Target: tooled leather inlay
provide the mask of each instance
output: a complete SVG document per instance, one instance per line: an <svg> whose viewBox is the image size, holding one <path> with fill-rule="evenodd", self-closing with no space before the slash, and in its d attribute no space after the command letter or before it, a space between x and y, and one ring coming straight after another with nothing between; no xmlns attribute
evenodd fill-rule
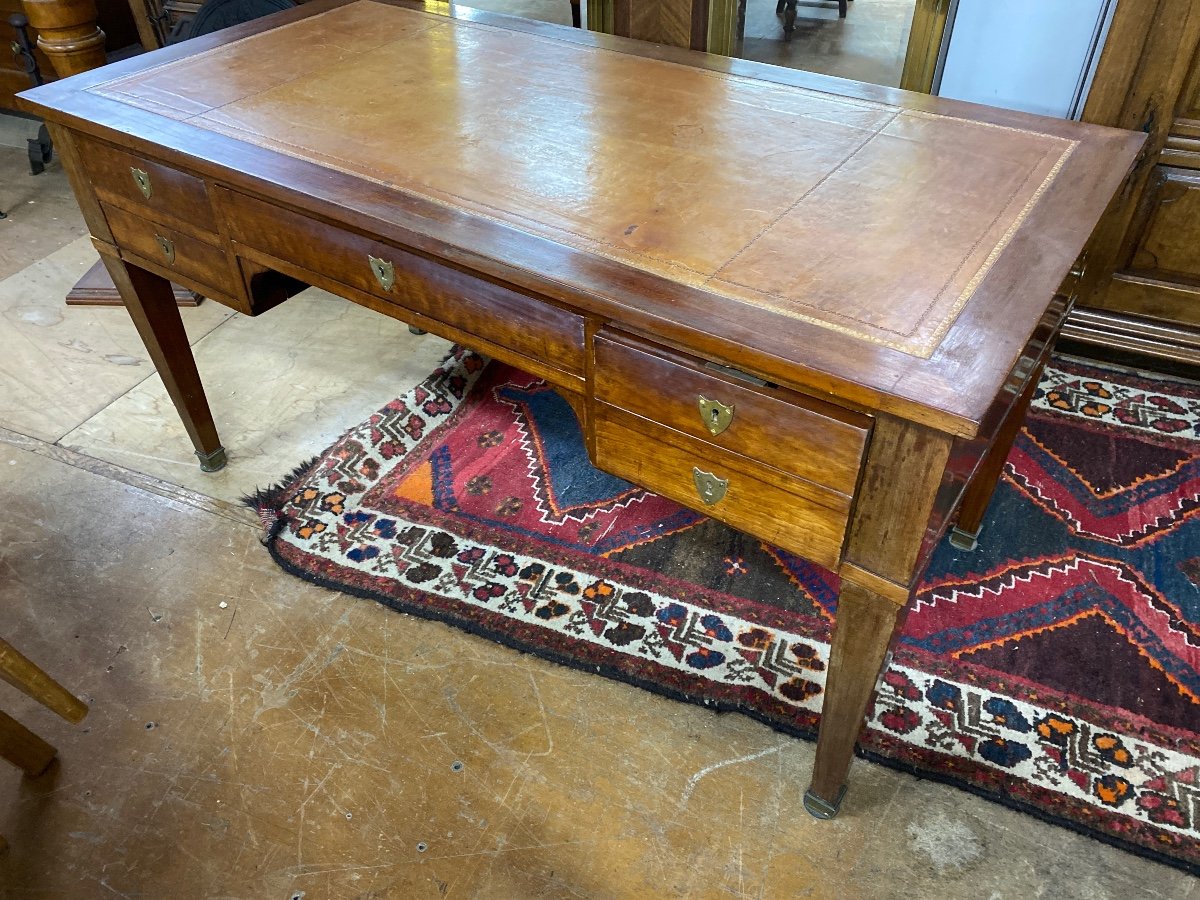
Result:
<svg viewBox="0 0 1200 900"><path fill-rule="evenodd" d="M723 74L362 0L304 20L91 89L96 93L228 136L349 173L732 299L927 359L1076 145L1065 138Z"/></svg>

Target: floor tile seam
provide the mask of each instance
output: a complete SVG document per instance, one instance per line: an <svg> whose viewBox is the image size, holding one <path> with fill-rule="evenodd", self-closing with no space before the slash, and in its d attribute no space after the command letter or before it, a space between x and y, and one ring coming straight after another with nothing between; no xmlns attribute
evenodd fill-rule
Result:
<svg viewBox="0 0 1200 900"><path fill-rule="evenodd" d="M261 526L253 512L247 507L202 494L164 480L96 458L67 447L0 426L0 444L14 447L125 485L148 495L188 506L201 512L227 519L241 526L257 529Z"/></svg>
<svg viewBox="0 0 1200 900"><path fill-rule="evenodd" d="M28 270L40 263L50 256L60 252L73 243L89 236L86 230L78 234L72 235L61 244L48 249L41 247L34 251L39 255L27 260L19 260L19 268L6 272L0 271L0 285L9 280L25 274ZM42 231L39 224L23 224L12 215L13 207L7 207L0 202L0 211L10 214L5 221L10 222L13 227L26 228L31 230Z"/></svg>
<svg viewBox="0 0 1200 900"><path fill-rule="evenodd" d="M63 444L70 436L91 422L91 421L153 379L158 378L161 384L161 377L156 367L152 367L151 371L121 392L102 401L100 405L90 410L81 420L70 426L51 443L57 446L62 446L67 449ZM189 345L194 353L199 344L214 333L220 327L236 318L236 315L231 315L219 321L206 331L193 339L189 338Z"/></svg>

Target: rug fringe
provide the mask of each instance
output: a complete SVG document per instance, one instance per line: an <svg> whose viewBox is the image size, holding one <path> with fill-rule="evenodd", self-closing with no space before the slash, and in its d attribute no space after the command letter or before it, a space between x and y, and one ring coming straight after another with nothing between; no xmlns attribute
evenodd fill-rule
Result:
<svg viewBox="0 0 1200 900"><path fill-rule="evenodd" d="M240 502L255 511L258 515L266 533L261 543L269 545L287 522L282 511L284 505L294 490L296 483L311 472L324 458L324 454L317 454L305 462L295 467L281 479L265 488L256 488L253 493L241 497Z"/></svg>

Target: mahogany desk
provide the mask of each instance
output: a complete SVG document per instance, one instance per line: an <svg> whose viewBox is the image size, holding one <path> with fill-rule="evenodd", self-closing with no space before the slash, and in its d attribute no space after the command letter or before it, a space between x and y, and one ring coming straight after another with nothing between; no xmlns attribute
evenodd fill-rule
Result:
<svg viewBox="0 0 1200 900"><path fill-rule="evenodd" d="M951 102L861 84L458 9L368 0L319 0L285 13L24 93L24 106L48 120L95 240L207 470L226 463L168 279L253 316L286 299L298 283L313 284L536 373L571 399L596 465L836 571L842 581L808 810L823 817L836 814L865 710L911 591L957 510L963 531L974 531L1070 298L1054 295L1142 144L1141 135Z"/></svg>

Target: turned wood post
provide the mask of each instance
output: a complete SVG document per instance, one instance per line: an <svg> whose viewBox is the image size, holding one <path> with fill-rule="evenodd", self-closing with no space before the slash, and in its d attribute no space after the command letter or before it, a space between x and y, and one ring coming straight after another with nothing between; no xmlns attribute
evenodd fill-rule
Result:
<svg viewBox="0 0 1200 900"><path fill-rule="evenodd" d="M31 25L38 33L37 47L50 59L59 78L87 71L105 64L105 35L97 26L98 15L95 0L23 0L23 7Z"/></svg>

